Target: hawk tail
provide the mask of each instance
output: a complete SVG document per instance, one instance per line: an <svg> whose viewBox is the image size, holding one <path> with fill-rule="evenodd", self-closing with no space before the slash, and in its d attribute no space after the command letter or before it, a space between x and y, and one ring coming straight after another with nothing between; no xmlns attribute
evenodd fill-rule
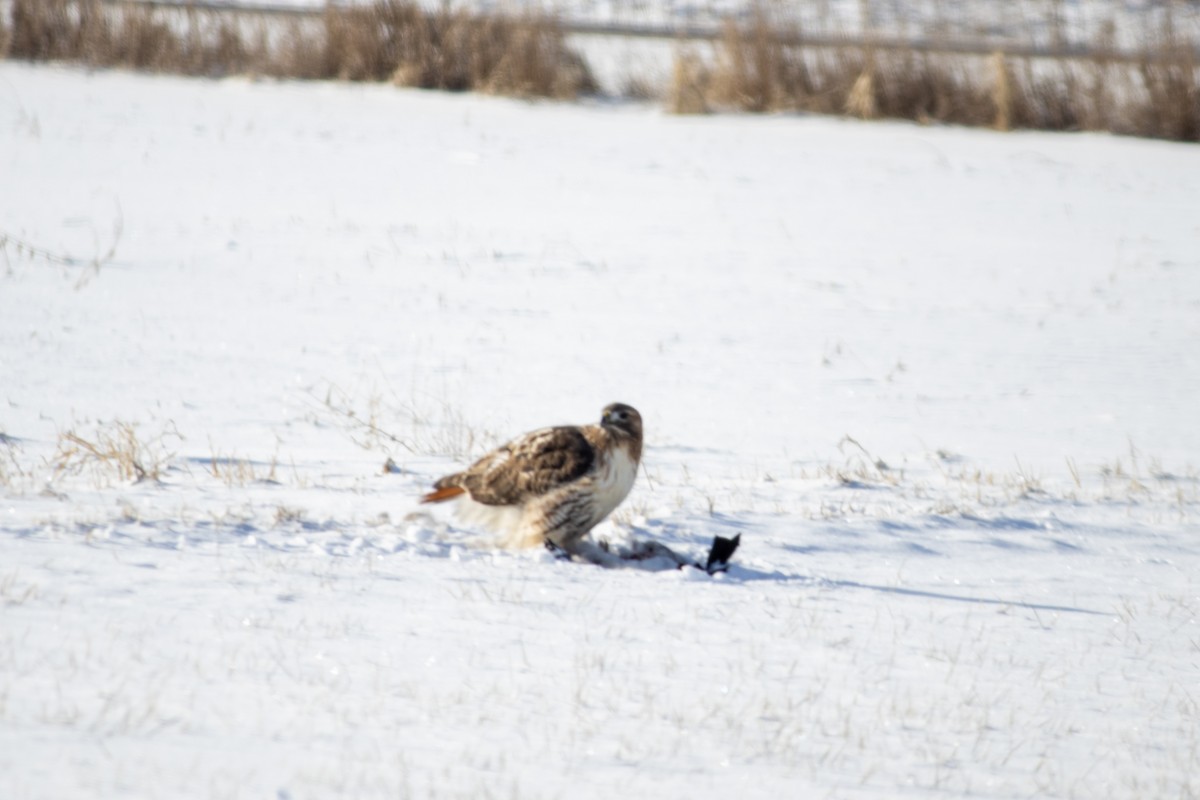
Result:
<svg viewBox="0 0 1200 800"><path fill-rule="evenodd" d="M465 493L465 489L459 486L447 486L437 488L432 492L425 495L420 499L422 503L442 502L456 497Z"/></svg>

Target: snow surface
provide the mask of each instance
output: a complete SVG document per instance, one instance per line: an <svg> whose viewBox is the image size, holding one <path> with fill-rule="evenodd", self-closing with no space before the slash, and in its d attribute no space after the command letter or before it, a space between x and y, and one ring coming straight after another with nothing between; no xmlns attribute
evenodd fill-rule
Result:
<svg viewBox="0 0 1200 800"><path fill-rule="evenodd" d="M1009 134L792 116L671 117L652 107L606 103L543 104L365 86L189 80L2 63L0 83L0 447L0 797L852 797L1195 797L1200 794L1200 421L1200 148L1098 135ZM714 535L743 534L743 548L729 573L613 571L498 550L415 501L432 480L508 436L545 424L592 421L614 399L637 405L647 422L645 467L627 503L597 536L657 540L700 557ZM123 440L149 477L137 482L83 446Z"/></svg>

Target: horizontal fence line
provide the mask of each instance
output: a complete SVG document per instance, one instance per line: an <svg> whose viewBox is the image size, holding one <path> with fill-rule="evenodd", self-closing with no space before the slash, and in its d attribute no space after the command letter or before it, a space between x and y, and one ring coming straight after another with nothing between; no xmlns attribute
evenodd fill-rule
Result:
<svg viewBox="0 0 1200 800"><path fill-rule="evenodd" d="M883 37L819 34L785 31L771 32L777 40L786 45L819 49L851 49L947 55L989 56L998 53L1011 57L1033 59L1082 60L1128 64L1146 63L1187 62L1200 66L1200 48L1183 46L1164 52L1134 51L1065 44L1047 47L1002 41ZM684 41L716 41L726 34L721 26L650 25L562 19L559 24L564 32L571 35L653 39ZM236 4L214 0L193 0L189 2L173 2L169 0L102 0L106 5L186 11L190 10L258 16L299 17L319 18L326 13L326 7L266 4ZM333 5L337 11L371 7L367 5ZM746 35L753 35L753 31L747 28Z"/></svg>

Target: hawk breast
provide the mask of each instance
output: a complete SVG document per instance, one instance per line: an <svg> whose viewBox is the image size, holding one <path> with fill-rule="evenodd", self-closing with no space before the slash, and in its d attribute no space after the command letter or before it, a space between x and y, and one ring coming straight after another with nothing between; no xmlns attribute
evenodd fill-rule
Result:
<svg viewBox="0 0 1200 800"><path fill-rule="evenodd" d="M626 447L616 446L606 453L595 480L594 489L594 502L597 514L596 523L616 509L630 492L636 478L638 463L631 455Z"/></svg>

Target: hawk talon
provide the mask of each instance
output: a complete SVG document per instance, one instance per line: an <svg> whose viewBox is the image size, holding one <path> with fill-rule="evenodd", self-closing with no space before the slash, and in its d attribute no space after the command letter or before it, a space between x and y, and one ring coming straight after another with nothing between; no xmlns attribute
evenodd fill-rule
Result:
<svg viewBox="0 0 1200 800"><path fill-rule="evenodd" d="M568 551L548 538L544 539L544 548L548 551L558 560L570 560L571 557Z"/></svg>

